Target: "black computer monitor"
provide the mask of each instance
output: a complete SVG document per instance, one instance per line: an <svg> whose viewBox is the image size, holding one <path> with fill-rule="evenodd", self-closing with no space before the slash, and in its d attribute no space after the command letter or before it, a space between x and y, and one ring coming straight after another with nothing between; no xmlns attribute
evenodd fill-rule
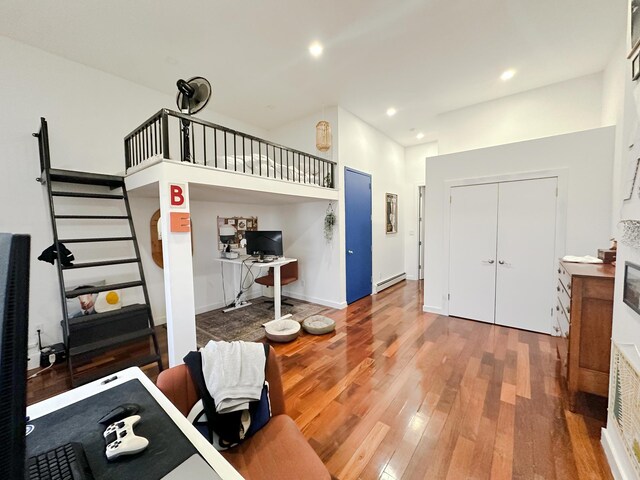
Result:
<svg viewBox="0 0 640 480"><path fill-rule="evenodd" d="M2 478L15 479L24 479L26 413L27 334L28 330L29 275L30 237L25 235L15 235L0 233L0 450L0 470Z"/></svg>
<svg viewBox="0 0 640 480"><path fill-rule="evenodd" d="M245 234L247 253L251 255L265 255L282 256L283 252L282 231L246 231Z"/></svg>

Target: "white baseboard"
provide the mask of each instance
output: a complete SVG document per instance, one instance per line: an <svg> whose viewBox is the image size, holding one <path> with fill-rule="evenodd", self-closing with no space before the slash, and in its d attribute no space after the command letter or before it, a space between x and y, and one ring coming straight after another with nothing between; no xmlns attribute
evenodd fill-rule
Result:
<svg viewBox="0 0 640 480"><path fill-rule="evenodd" d="M340 310L347 307L346 301L342 302L336 302L309 296L295 292L287 292L283 292L283 296L288 296L295 299L305 301Z"/></svg>
<svg viewBox="0 0 640 480"><path fill-rule="evenodd" d="M617 480L633 480L638 478L634 472L633 467L630 463L625 450L616 432L606 428L601 428L601 442L613 477Z"/></svg>
<svg viewBox="0 0 640 480"><path fill-rule="evenodd" d="M423 312L436 314L443 315L443 309L440 307L431 306L427 305L423 305Z"/></svg>
<svg viewBox="0 0 640 480"><path fill-rule="evenodd" d="M406 280L408 280L413 281L418 280L417 276L407 274L406 276Z"/></svg>

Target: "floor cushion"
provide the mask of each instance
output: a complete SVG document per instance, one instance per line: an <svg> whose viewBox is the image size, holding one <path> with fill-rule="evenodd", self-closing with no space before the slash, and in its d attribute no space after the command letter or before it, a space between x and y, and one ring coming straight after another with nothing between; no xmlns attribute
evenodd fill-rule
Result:
<svg viewBox="0 0 640 480"><path fill-rule="evenodd" d="M282 319L269 323L265 328L265 332L268 339L277 342L290 342L298 337L301 328L299 322L291 319Z"/></svg>
<svg viewBox="0 0 640 480"><path fill-rule="evenodd" d="M322 315L312 315L304 320L302 324L302 328L307 332L311 334L318 335L329 333L335 330L335 321L332 319Z"/></svg>

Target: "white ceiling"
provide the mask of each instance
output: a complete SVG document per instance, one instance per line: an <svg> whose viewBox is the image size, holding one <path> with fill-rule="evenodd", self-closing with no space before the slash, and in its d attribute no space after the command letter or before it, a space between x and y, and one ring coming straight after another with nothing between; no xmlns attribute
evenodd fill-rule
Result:
<svg viewBox="0 0 640 480"><path fill-rule="evenodd" d="M3 0L0 9L0 34L172 95L178 78L202 74L214 85L214 97L208 108L269 130L321 109L323 105L341 105L402 144L414 144L416 131L427 132L436 114L603 70L626 27L626 0L327 0L321 2L294 0L106 0ZM318 60L311 58L306 47L316 39L324 44L324 54ZM498 77L507 67L518 70L514 79L504 84ZM398 109L396 117L388 118L384 113L390 105Z"/></svg>

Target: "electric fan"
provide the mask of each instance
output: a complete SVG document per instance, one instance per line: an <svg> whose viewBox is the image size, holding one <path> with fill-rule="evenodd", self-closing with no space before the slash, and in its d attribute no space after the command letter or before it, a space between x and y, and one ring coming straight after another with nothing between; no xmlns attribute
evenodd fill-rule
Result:
<svg viewBox="0 0 640 480"><path fill-rule="evenodd" d="M178 107L183 114L191 115L196 113L203 109L207 104L211 96L212 89L210 83L204 77L193 77L188 80L181 79L177 81L177 85L178 91L176 99ZM182 118L181 124L183 148L183 152L182 161L192 162L190 150L190 128L191 122Z"/></svg>

